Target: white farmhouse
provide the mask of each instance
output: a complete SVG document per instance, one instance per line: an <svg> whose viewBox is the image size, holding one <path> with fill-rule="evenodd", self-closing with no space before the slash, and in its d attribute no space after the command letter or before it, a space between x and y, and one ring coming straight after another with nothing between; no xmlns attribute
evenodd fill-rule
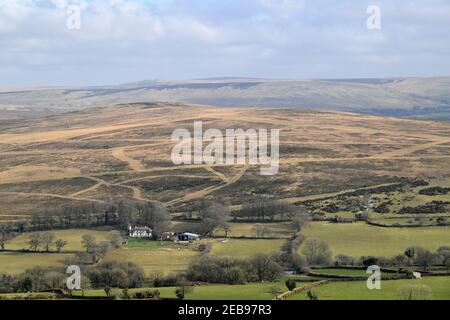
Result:
<svg viewBox="0 0 450 320"><path fill-rule="evenodd" d="M150 228L146 226L144 227L131 227L130 225L129 230L129 237L134 238L140 238L138 239L147 238L152 238L153 236L153 230Z"/></svg>

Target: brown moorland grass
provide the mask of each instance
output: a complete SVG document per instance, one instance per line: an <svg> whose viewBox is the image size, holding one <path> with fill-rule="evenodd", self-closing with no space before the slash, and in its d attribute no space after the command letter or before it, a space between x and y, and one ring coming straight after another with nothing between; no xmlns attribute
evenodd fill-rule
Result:
<svg viewBox="0 0 450 320"><path fill-rule="evenodd" d="M38 201L35 205L31 197L43 196L50 206L55 202L67 203L71 201L107 200L109 191L114 198L131 197L141 200L161 200L174 208L206 198L224 197L237 206L257 196L292 199L387 183L399 176L443 176L450 174L450 166L441 166L450 156L436 151L450 144L450 124L443 122L421 121L338 112L319 112L306 110L219 108L196 105L156 104L132 104L85 110L40 119L24 120L18 125L10 124L2 130L0 125L0 151L14 153L14 157L5 158L5 162L0 162L0 184L7 184L15 191L19 186L10 185L35 181L62 180L81 176L92 179L92 183L84 189L57 192L74 196L71 198L59 198L52 189L40 188L33 190L33 185L21 185L25 192L3 194L7 197L16 197L15 201L6 201L2 212L7 214L9 209L15 214L32 214L42 207ZM287 142L282 147L280 174L273 177L262 177L258 175L259 167L189 165L173 166L170 159L170 151L175 142L170 141L173 129L184 128L192 130L194 120L203 120L204 129L213 128L224 130L230 128L278 128L281 132L281 141ZM188 179L197 175L200 168L206 173L200 175L214 177L211 184L177 191L175 199L167 195L174 191L170 186L163 192L146 192L140 183L146 179L124 182L134 177L141 178L162 172L167 176L181 172ZM28 154L34 158L24 163L21 155ZM104 182L94 181L96 177L109 177ZM149 181L147 188L158 181ZM127 186L117 188L120 182ZM113 141L122 141L118 146Z"/></svg>

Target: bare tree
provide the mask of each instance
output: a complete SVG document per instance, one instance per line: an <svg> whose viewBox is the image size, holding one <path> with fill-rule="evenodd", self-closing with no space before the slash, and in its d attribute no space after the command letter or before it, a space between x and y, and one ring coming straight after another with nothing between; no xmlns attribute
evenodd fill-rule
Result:
<svg viewBox="0 0 450 320"><path fill-rule="evenodd" d="M281 271L281 268L276 261L275 257L273 256L262 254L258 254L249 260L251 266L255 273L257 278L259 282L268 281L272 281L278 277Z"/></svg>
<svg viewBox="0 0 450 320"><path fill-rule="evenodd" d="M91 284L89 278L82 276L81 279L81 289L82 295L84 298L85 294L85 290L87 290L91 288Z"/></svg>
<svg viewBox="0 0 450 320"><path fill-rule="evenodd" d="M9 235L7 234L0 234L0 247L3 252L5 250L5 246L7 242L11 239Z"/></svg>
<svg viewBox="0 0 450 320"><path fill-rule="evenodd" d="M68 244L68 242L62 239L59 239L55 241L55 245L58 253L60 253L63 248Z"/></svg>
<svg viewBox="0 0 450 320"><path fill-rule="evenodd" d="M228 223L227 223L222 226L222 227L225 233L225 237L228 238L228 235L231 230L232 229L230 224Z"/></svg>
<svg viewBox="0 0 450 320"><path fill-rule="evenodd" d="M0 224L0 247L3 252L5 250L5 246L8 241L14 238L15 234L12 230L12 228L8 225L6 225Z"/></svg>
<svg viewBox="0 0 450 320"><path fill-rule="evenodd" d="M228 224L227 219L229 214L228 209L221 204L217 202L206 202L202 204L200 212L201 221L198 227L201 234L212 236L219 228L226 229Z"/></svg>
<svg viewBox="0 0 450 320"><path fill-rule="evenodd" d="M115 230L108 233L107 238L113 248L119 248L122 244L124 240L120 232Z"/></svg>
<svg viewBox="0 0 450 320"><path fill-rule="evenodd" d="M34 233L29 236L29 239L28 243L30 247L33 251L37 252L38 248L42 245L42 241L41 234L37 233Z"/></svg>
<svg viewBox="0 0 450 320"><path fill-rule="evenodd" d="M55 239L55 235L53 233L49 232L46 232L41 235L42 246L45 248L46 252L49 252L52 245Z"/></svg>
<svg viewBox="0 0 450 320"><path fill-rule="evenodd" d="M305 256L307 260L310 265L326 265L330 263L332 255L332 253L327 243L319 239L314 238L310 238L305 241L303 247L302 252Z"/></svg>
<svg viewBox="0 0 450 320"><path fill-rule="evenodd" d="M292 223L297 232L301 232L308 224L310 220L310 218L307 214L306 211L300 210L293 216L292 221Z"/></svg>
<svg viewBox="0 0 450 320"><path fill-rule="evenodd" d="M440 247L437 251L437 253L441 259L443 267L444 266L448 268L446 269L450 269L450 247L446 246L442 246L444 247Z"/></svg>
<svg viewBox="0 0 450 320"><path fill-rule="evenodd" d="M437 255L434 254L428 250L421 248L416 248L416 262L424 268L424 271L428 271L429 267L433 265L433 263L435 263L437 259Z"/></svg>
<svg viewBox="0 0 450 320"><path fill-rule="evenodd" d="M139 202L135 204L135 208L137 211L137 222L141 224L149 226L153 229L153 233L157 236L159 236L168 229L170 220L170 216L168 211L162 204L154 202L150 203L146 202Z"/></svg>
<svg viewBox="0 0 450 320"><path fill-rule="evenodd" d="M86 234L82 236L82 242L81 240L82 245L86 250L86 252L91 253L96 245L96 239L94 236L87 234Z"/></svg>

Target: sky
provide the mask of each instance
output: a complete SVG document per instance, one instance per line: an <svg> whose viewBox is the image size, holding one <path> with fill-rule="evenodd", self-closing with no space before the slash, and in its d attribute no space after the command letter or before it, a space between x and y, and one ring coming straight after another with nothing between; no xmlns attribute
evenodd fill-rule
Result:
<svg viewBox="0 0 450 320"><path fill-rule="evenodd" d="M179 80L218 77L249 77L287 79L366 78L418 76L450 76L450 0L43 0L0 0L0 86L29 85L100 85L124 83L148 79L166 79ZM368 7L374 5L380 9L380 28L368 28L367 22L374 12L367 12Z"/></svg>

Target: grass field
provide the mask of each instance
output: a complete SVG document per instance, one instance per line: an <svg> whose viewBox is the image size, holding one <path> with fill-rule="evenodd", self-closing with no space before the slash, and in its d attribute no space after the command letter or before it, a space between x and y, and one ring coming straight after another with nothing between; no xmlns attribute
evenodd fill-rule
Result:
<svg viewBox="0 0 450 320"><path fill-rule="evenodd" d="M279 293L287 291L283 280L271 283L255 283L244 285L210 285L196 286L191 293L187 294L185 298L188 300L265 300L270 300L274 298L274 295L270 292L271 288L276 287L280 290ZM136 289L129 289L130 294L137 292L143 292L147 290L159 290L162 298L175 298L175 287L167 287L165 288L156 288L152 289L148 288ZM103 290L85 290L85 296L90 297L105 297L106 295ZM113 295L121 295L121 289L113 289ZM75 295L81 295L81 292L76 292Z"/></svg>
<svg viewBox="0 0 450 320"><path fill-rule="evenodd" d="M227 239L229 240L218 240L213 244L211 252L212 255L221 256L229 256L241 258L248 257L259 253L263 253L270 254L279 251L283 245L287 241L283 240L267 240L263 239L253 240Z"/></svg>
<svg viewBox="0 0 450 320"><path fill-rule="evenodd" d="M198 251L193 248L180 246L178 247L169 247L154 248L149 250L141 248L123 248L115 250L107 254L104 261L112 260L133 262L142 267L147 276L152 276L154 273L159 272L166 275L177 272L184 271L192 260L192 259L198 255Z"/></svg>
<svg viewBox="0 0 450 320"><path fill-rule="evenodd" d="M276 287L279 289L279 294L288 290L287 289L283 281L278 282L268 283L255 283L244 285L208 285L195 287L192 293L187 295L185 299L192 300L266 300L271 300L276 296L270 292L271 288Z"/></svg>
<svg viewBox="0 0 450 320"><path fill-rule="evenodd" d="M16 293L12 294L0 294L0 300L24 300L31 298L34 300L40 300L38 299L45 300L54 299L58 296L57 295L53 293Z"/></svg>
<svg viewBox="0 0 450 320"><path fill-rule="evenodd" d="M34 253L22 253L0 252L0 274L5 273L9 274L16 275L21 273L27 269L37 266L44 267L54 267L63 266L66 259L73 256L70 254L56 254Z"/></svg>
<svg viewBox="0 0 450 320"><path fill-rule="evenodd" d="M450 227L409 228L383 228L371 226L364 223L344 224L333 224L325 222L313 222L303 232L305 236L309 237L318 238L328 243L334 255L344 254L358 258L362 256L373 255L378 256L391 257L403 253L408 246L415 245L419 245L427 249L435 251L441 246L450 244Z"/></svg>
<svg viewBox="0 0 450 320"><path fill-rule="evenodd" d="M416 280L398 280L382 281L381 284L382 290L371 290L367 289L366 282L362 282L358 281L354 282L335 282L323 285L313 290L318 294L320 300L398 300L397 288L407 284L423 284L429 286L433 293L431 299L436 300L450 300L450 277L429 277ZM291 297L292 300L308 300L306 293L302 293Z"/></svg>
<svg viewBox="0 0 450 320"><path fill-rule="evenodd" d="M144 292L148 290L152 291L157 290L160 292L160 298L176 298L175 293L176 287L165 287L163 288L145 288L133 289L129 289L129 294L132 295L138 292ZM104 290L98 289L100 290L85 290L84 295L86 297L91 298L95 297L100 298L106 297L106 294ZM119 297L122 295L122 290L116 288L112 290L111 295ZM82 291L74 291L73 294L75 296L82 296Z"/></svg>
<svg viewBox="0 0 450 320"><path fill-rule="evenodd" d="M82 237L83 235L88 234L94 236L98 242L106 239L106 237L109 231L98 230L82 229L69 229L71 230L66 230L50 231L55 235L56 239L63 239L69 243L64 247L62 251L71 251L84 250L81 243ZM29 249L29 244L28 244L30 233L24 233L19 236L13 239L6 244L6 248L9 249L14 250ZM51 250L55 250L54 246Z"/></svg>
<svg viewBox="0 0 450 320"><path fill-rule="evenodd" d="M266 229L262 237L281 238L291 238L294 231L290 223L266 223L262 224L254 223L230 223L231 229L228 233L228 237L251 237L258 238L254 227L259 226ZM225 233L222 231L218 231L215 235L220 237L221 236L225 236Z"/></svg>
<svg viewBox="0 0 450 320"><path fill-rule="evenodd" d="M166 246L166 242L153 241L145 240L133 239L129 238L124 246L125 248L130 249L139 249L152 250L156 250L160 249L164 246Z"/></svg>

